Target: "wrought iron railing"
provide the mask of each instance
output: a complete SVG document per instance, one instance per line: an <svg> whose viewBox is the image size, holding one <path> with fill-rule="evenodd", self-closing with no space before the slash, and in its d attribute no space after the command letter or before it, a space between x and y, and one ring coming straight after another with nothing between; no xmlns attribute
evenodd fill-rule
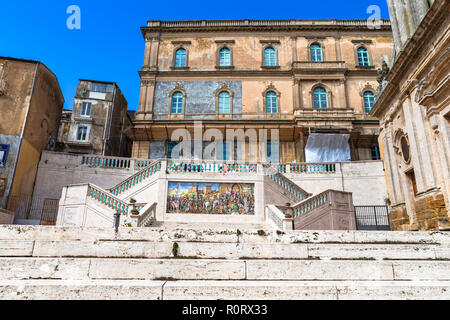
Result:
<svg viewBox="0 0 450 320"><path fill-rule="evenodd" d="M356 220L358 230L391 230L390 225L389 210L387 206L355 206L355 210Z"/></svg>

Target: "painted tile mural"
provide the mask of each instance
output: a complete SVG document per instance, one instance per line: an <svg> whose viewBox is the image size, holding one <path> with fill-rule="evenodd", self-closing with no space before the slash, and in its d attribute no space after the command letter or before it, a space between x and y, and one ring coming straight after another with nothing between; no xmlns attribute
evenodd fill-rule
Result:
<svg viewBox="0 0 450 320"><path fill-rule="evenodd" d="M213 214L236 215L255 215L254 184L248 184L198 183L174 182L169 182L168 193L168 204L167 213L195 214Z"/></svg>

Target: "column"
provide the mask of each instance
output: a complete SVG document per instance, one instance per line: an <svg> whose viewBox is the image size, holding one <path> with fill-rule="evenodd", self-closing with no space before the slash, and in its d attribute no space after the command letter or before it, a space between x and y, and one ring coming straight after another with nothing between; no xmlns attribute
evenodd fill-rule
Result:
<svg viewBox="0 0 450 320"><path fill-rule="evenodd" d="M150 68L151 47L152 45L151 37L146 37L145 41L145 50L143 68L141 69L146 70Z"/></svg>
<svg viewBox="0 0 450 320"><path fill-rule="evenodd" d="M300 79L294 79L293 94L294 112L297 110L300 110L302 105L301 98L301 84Z"/></svg>
<svg viewBox="0 0 450 320"><path fill-rule="evenodd" d="M153 80L147 80L147 92L145 104L145 113L153 113L153 101L154 97L155 81Z"/></svg>
<svg viewBox="0 0 450 320"><path fill-rule="evenodd" d="M151 53L152 53L150 57L150 69L153 70L157 70L158 66L158 62L159 50L160 39L159 36L155 36L157 37L153 37L151 45Z"/></svg>
<svg viewBox="0 0 450 320"><path fill-rule="evenodd" d="M292 60L293 62L298 61L297 50L297 37L291 37L292 43Z"/></svg>

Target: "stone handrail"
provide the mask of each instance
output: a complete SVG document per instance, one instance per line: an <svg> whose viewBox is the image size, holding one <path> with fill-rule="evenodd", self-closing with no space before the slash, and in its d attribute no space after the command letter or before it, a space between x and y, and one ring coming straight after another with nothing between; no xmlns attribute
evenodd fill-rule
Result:
<svg viewBox="0 0 450 320"><path fill-rule="evenodd" d="M303 215L311 213L312 211L325 205L330 203L331 198L330 195L333 190L328 190L323 192L301 202L291 207L283 206L278 206L276 207L284 213L282 214L291 214L293 219Z"/></svg>
<svg viewBox="0 0 450 320"><path fill-rule="evenodd" d="M145 227L149 226L150 223L155 220L156 216L156 211L157 203L155 202L146 210L145 211L146 207L143 208L143 213L139 216L137 224L137 227Z"/></svg>
<svg viewBox="0 0 450 320"><path fill-rule="evenodd" d="M266 211L267 209L266 213L267 215L266 220L268 220L281 230L284 230L283 225L283 221L285 218L285 217L281 211L276 207L273 205L268 205Z"/></svg>
<svg viewBox="0 0 450 320"><path fill-rule="evenodd" d="M280 164L277 166L278 172L283 173L312 173L331 174L336 173L337 169L337 163L286 163L284 164Z"/></svg>
<svg viewBox="0 0 450 320"><path fill-rule="evenodd" d="M292 181L286 177L275 168L271 165L264 165L264 171L265 175L292 194L298 200L296 201L301 201L310 197L311 195Z"/></svg>
<svg viewBox="0 0 450 320"><path fill-rule="evenodd" d="M140 170L144 168L150 164L153 160L143 159L128 158L114 157L93 155L82 155L82 165L87 165L93 167L111 168L122 169L127 169L134 168L134 170Z"/></svg>
<svg viewBox="0 0 450 320"><path fill-rule="evenodd" d="M231 120L235 119L240 120L291 120L294 118L294 114L292 112L267 114L268 113L234 113L230 114L210 113L195 113L173 114L165 112L166 113L154 113L155 120L164 120L168 119L173 120L194 120L198 118L202 118L208 120L213 120L217 119L224 120Z"/></svg>
<svg viewBox="0 0 450 320"><path fill-rule="evenodd" d="M324 61L320 62L304 61L296 61L292 63L293 70L294 69L346 69L346 65L345 61Z"/></svg>
<svg viewBox="0 0 450 320"><path fill-rule="evenodd" d="M116 186L111 189L110 188L110 192L116 196L117 196L145 180L151 176L152 176L161 170L161 164L162 160L156 160L151 163L143 169L130 177Z"/></svg>
<svg viewBox="0 0 450 320"><path fill-rule="evenodd" d="M259 171L257 170L258 164L256 163L244 163L234 162L232 163L224 161L192 160L175 160L167 160L167 168L168 172L183 173L209 172L220 173L256 173Z"/></svg>
<svg viewBox="0 0 450 320"><path fill-rule="evenodd" d="M119 212L124 215L128 214L129 206L128 204L107 191L95 185L89 184L88 189L87 196L103 204L109 208Z"/></svg>

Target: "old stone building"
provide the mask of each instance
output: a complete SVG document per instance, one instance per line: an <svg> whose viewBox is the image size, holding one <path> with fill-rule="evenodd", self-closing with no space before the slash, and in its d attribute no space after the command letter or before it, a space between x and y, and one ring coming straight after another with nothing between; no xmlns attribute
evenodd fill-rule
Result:
<svg viewBox="0 0 450 320"><path fill-rule="evenodd" d="M450 20L448 0L425 1L421 0L410 1L388 0L395 43L395 62L384 80L382 90L370 114L381 119L381 140L383 147L383 156L387 173L390 199L392 209L391 213L392 229L397 230L430 230L450 228L450 175L449 171L450 155L449 55L449 32Z"/></svg>
<svg viewBox="0 0 450 320"><path fill-rule="evenodd" d="M32 195L38 165L42 150L50 149L55 142L63 106L64 100L57 78L45 65L37 61L4 57L0 57L0 112L2 121L0 123L0 208L6 209L11 206L16 198L28 197Z"/></svg>
<svg viewBox="0 0 450 320"><path fill-rule="evenodd" d="M267 129L268 142L264 152L253 151L247 146L240 159L251 161L267 161L288 163L309 161L305 148L312 134L346 134L349 142L347 161L379 159L378 143L379 121L368 114L373 104L377 86L377 68L381 68L383 61L390 62L393 50L391 27L389 21L382 20L379 28L370 28L365 20L229 20L224 21L149 21L147 26L142 28L145 44L144 63L141 72L141 90L139 108L134 124L134 130L129 134L133 141L133 157L157 159L172 156L171 151L179 140L171 141L173 132L178 129L188 129L194 140L194 121L202 120L202 134L208 129L216 129L226 138L228 129L254 130L261 136L261 129ZM223 144L215 147L215 158L223 160L237 159L234 147ZM315 147L321 151L331 150L334 139L318 139L322 141ZM279 151L272 146L271 141L280 140ZM203 137L203 148L207 147L208 138Z"/></svg>
<svg viewBox="0 0 450 320"><path fill-rule="evenodd" d="M57 151L80 154L94 154L106 156L130 156L131 148L131 140L123 133L131 127L131 119L127 110L127 102L120 89L115 82L111 82L84 80L80 80L78 85L74 102L73 110L64 112L58 137L58 147Z"/></svg>

